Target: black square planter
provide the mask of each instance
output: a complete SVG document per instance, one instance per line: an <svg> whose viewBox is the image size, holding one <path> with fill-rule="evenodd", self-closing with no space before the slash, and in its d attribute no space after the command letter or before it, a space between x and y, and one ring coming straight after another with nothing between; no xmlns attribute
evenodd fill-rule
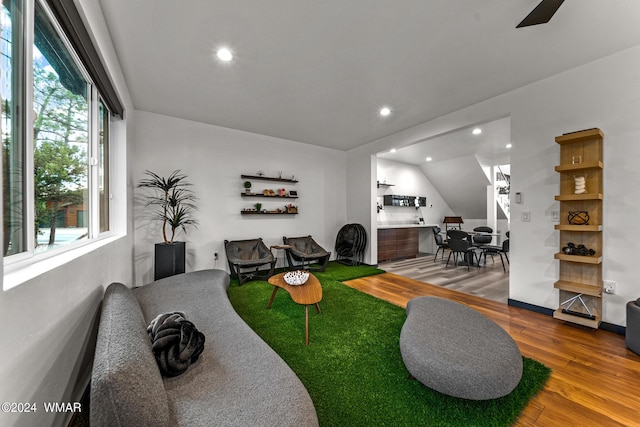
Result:
<svg viewBox="0 0 640 427"><path fill-rule="evenodd" d="M185 242L174 242L169 244L161 243L155 244L154 271L154 280L156 280L185 272Z"/></svg>

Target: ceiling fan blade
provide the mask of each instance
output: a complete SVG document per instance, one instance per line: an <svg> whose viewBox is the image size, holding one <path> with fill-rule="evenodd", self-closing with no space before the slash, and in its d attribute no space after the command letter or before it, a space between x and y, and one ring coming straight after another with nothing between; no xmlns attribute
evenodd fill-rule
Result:
<svg viewBox="0 0 640 427"><path fill-rule="evenodd" d="M530 14L526 16L524 20L518 24L516 28L518 28L535 25L546 23L550 20L565 0L542 0L534 9Z"/></svg>

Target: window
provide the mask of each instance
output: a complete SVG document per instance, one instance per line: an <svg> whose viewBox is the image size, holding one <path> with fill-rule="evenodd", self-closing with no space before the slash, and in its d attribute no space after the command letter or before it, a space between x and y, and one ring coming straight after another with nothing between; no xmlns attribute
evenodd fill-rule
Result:
<svg viewBox="0 0 640 427"><path fill-rule="evenodd" d="M78 32L79 15L75 9L69 10L71 2L48 0L49 6L40 0L3 0L1 22L1 76L3 156L3 206L4 256L19 259L92 239L109 230L109 130L112 111L108 106L115 105L122 116L122 108L108 79L95 84L96 75L104 76L104 69L96 62L97 54L86 50L88 35L84 27ZM81 37L82 52L75 51L69 39ZM24 35L24 28L33 28L33 33ZM23 6L34 13L22 13ZM28 18L34 25L24 25ZM59 21L68 25L63 30ZM106 88L104 98L100 88ZM24 39L33 41L29 46Z"/></svg>
<svg viewBox="0 0 640 427"><path fill-rule="evenodd" d="M23 21L23 6L21 0L3 1L0 23L1 32L0 59L1 74L0 79L0 94L2 101L2 109L0 126L2 130L3 188L3 247L5 256L20 253L25 250L26 237L25 216L25 200L24 196L25 182L24 170L25 154L23 125L25 108L24 91L25 80L21 77L24 73L23 60L24 54Z"/></svg>
<svg viewBox="0 0 640 427"><path fill-rule="evenodd" d="M89 103L91 87L40 3L36 2L35 7L33 56L33 108L34 114L33 139L36 252L51 250L63 245L88 238L89 232L87 217L88 202L89 132Z"/></svg>
<svg viewBox="0 0 640 427"><path fill-rule="evenodd" d="M99 202L99 232L105 232L109 230L110 193L109 178L109 121L110 113L101 99L99 103L98 126L98 180Z"/></svg>

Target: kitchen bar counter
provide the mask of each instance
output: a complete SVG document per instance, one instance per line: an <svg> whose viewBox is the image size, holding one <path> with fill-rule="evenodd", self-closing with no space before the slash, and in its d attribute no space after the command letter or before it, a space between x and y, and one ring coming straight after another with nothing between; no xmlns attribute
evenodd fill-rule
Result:
<svg viewBox="0 0 640 427"><path fill-rule="evenodd" d="M422 224L402 223L377 223L377 229L385 229L408 228L430 228L435 227L440 225L436 224Z"/></svg>

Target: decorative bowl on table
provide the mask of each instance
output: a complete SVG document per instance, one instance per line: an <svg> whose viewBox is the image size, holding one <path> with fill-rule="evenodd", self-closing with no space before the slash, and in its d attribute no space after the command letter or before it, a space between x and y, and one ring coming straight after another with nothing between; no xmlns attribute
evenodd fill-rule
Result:
<svg viewBox="0 0 640 427"><path fill-rule="evenodd" d="M286 283L293 286L305 284L309 277L309 272L300 270L295 271L291 271L286 273L283 277Z"/></svg>

